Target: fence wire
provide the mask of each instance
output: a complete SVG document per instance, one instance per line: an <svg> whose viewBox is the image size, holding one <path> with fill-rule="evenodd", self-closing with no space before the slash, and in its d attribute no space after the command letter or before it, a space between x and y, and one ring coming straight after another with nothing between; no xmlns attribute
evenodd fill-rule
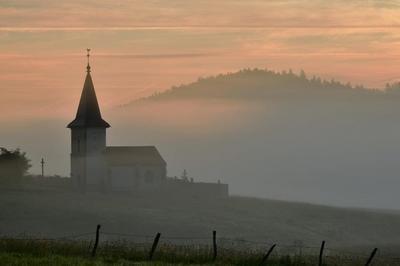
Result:
<svg viewBox="0 0 400 266"><path fill-rule="evenodd" d="M285 250L294 250L293 254L301 254L303 251L308 250L306 254L317 254L322 246L314 245L306 245L302 242L298 244L290 244L277 241L265 240L264 241L250 240L240 238L218 237L217 240L220 246L224 247L224 244L231 243L232 245L239 244L248 244L248 248L254 248L260 250L266 250L275 243L278 251ZM29 236L25 234L21 236L8 236L6 235L0 236L0 240L40 241L70 241L77 242L86 240L91 241L95 238L96 231L83 233L67 235L51 238ZM155 235L121 233L117 232L101 231L100 236L106 236L117 237L116 241L107 239L102 241L105 245L108 242L119 241L123 241L134 244L141 240L145 240L144 244L151 245ZM352 251L336 248L325 247L324 250L326 254L324 258L333 258L337 256L344 260L354 258L359 258L366 259L370 256L370 252ZM175 236L161 235L161 241L168 244L173 244L179 246L176 241L182 240L191 242L192 245L197 241L202 241L200 245L211 246L212 240L212 236L207 237L203 236ZM387 260L391 260L400 262L400 256L392 256L384 253L378 248L377 261L381 258Z"/></svg>

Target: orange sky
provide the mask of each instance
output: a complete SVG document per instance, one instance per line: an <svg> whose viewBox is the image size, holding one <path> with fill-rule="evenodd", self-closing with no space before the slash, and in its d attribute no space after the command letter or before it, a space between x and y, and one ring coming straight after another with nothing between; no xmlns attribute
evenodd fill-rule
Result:
<svg viewBox="0 0 400 266"><path fill-rule="evenodd" d="M175 85L192 81L201 76L211 75L247 67L255 67L279 70L292 68L295 72L303 69L308 73L378 88L382 88L386 82L392 82L400 79L400 5L398 1L369 0L355 1L334 0L330 1L320 0L311 1L301 0L264 1L258 0L139 1L119 0L76 0L64 1L42 0L24 0L12 1L2 0L0 6L0 121L17 118L28 119L35 117L72 117L82 88L85 71L85 49L89 47L93 49L91 62L96 89L103 106L109 108Z"/></svg>

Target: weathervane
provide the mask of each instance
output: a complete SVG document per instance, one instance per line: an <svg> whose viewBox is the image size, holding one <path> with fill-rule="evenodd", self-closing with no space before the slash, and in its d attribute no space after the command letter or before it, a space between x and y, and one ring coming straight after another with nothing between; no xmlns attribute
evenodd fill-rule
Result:
<svg viewBox="0 0 400 266"><path fill-rule="evenodd" d="M89 59L90 57L90 53L91 49L89 48L85 49L87 50L87 72L90 73L90 63Z"/></svg>

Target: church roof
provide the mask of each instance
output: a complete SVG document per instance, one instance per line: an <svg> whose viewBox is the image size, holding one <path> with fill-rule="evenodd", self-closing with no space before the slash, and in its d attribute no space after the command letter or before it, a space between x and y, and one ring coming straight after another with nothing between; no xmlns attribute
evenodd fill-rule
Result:
<svg viewBox="0 0 400 266"><path fill-rule="evenodd" d="M162 165L166 165L165 161L155 146L116 146L112 147L108 146L110 147L106 147L105 152L106 159L109 165L124 165L141 164Z"/></svg>
<svg viewBox="0 0 400 266"><path fill-rule="evenodd" d="M72 122L68 124L67 128L88 127L99 127L106 128L111 127L106 121L102 119L100 110L95 91L93 83L90 72L90 66L88 63L87 69L87 73L79 104L77 112L76 117Z"/></svg>

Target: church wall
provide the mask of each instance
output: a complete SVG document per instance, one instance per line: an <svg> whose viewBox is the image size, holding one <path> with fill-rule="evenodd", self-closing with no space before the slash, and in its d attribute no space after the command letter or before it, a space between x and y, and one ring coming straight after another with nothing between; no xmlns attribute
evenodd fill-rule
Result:
<svg viewBox="0 0 400 266"><path fill-rule="evenodd" d="M88 185L92 185L99 186L103 185L105 181L107 169L105 163L104 156L101 154L92 154L86 156L86 181Z"/></svg>
<svg viewBox="0 0 400 266"><path fill-rule="evenodd" d="M165 177L164 170L164 166L160 165L141 165L137 167L139 167L140 179L139 178L140 188L143 190L154 190L155 188L159 189L160 188Z"/></svg>
<svg viewBox="0 0 400 266"><path fill-rule="evenodd" d="M158 165L127 165L123 166L110 166L108 171L109 175L109 179L113 190L138 191L154 190L160 188L165 177L165 167Z"/></svg>
<svg viewBox="0 0 400 266"><path fill-rule="evenodd" d="M104 158L102 154L106 144L106 128L75 128L71 130L71 177L73 180L74 184L81 186L92 185L103 185L106 174L106 168Z"/></svg>
<svg viewBox="0 0 400 266"><path fill-rule="evenodd" d="M71 129L71 154L74 155L82 155L86 153L86 147L85 143L86 135L86 131L85 129L77 128L73 128L75 129Z"/></svg>
<svg viewBox="0 0 400 266"><path fill-rule="evenodd" d="M137 182L135 174L135 168L133 167L121 166L117 166L115 167L111 167L109 170L109 181L111 186L113 190L134 190Z"/></svg>
<svg viewBox="0 0 400 266"><path fill-rule="evenodd" d="M106 146L106 128L86 128L86 137L85 141L86 149L86 179L88 185L97 185L101 186L104 184L106 176L106 170L105 159L103 155L103 152Z"/></svg>
<svg viewBox="0 0 400 266"><path fill-rule="evenodd" d="M106 147L106 129L104 128L87 128L86 131L86 152L88 155L91 154L102 153Z"/></svg>
<svg viewBox="0 0 400 266"><path fill-rule="evenodd" d="M83 186L86 182L85 166L85 162L86 146L84 145L85 141L85 130L77 128L71 130L71 177L74 185L79 186Z"/></svg>

